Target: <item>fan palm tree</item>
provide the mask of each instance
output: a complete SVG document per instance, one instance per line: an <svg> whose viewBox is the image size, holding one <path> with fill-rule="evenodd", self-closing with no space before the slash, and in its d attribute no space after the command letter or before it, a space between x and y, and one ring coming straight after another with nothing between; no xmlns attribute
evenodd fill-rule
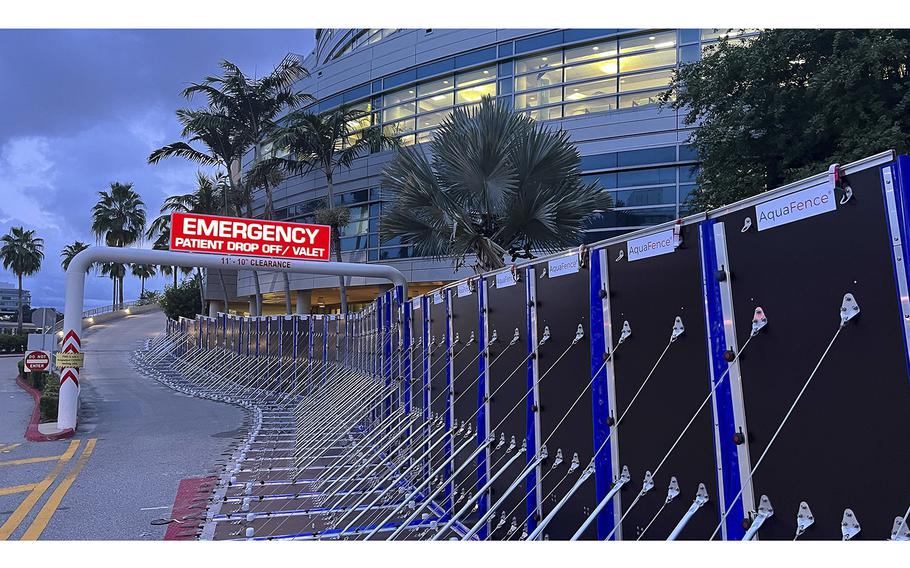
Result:
<svg viewBox="0 0 910 568"><path fill-rule="evenodd" d="M383 213L380 229L382 239L401 238L402 243L413 245L416 254L433 258L454 257L458 268L474 258L474 270L480 272L503 267L506 254L513 261L518 258L533 258L536 251L552 252L581 243L586 223L613 205L610 196L601 188L581 182L579 153L565 132L549 130L526 116L497 105L487 96L477 107L456 109L443 123L431 143L432 159L416 148L401 149L383 172L382 182L391 202L390 210Z"/></svg>
<svg viewBox="0 0 910 568"><path fill-rule="evenodd" d="M110 191L99 191L99 200L92 209L92 231L99 240L103 239L108 246L127 247L140 241L144 234L146 219L145 206L139 195L132 188L132 184L114 182L110 184ZM123 282L126 272L122 265L119 269L110 267L104 272L114 280L115 294L114 304L123 305Z"/></svg>
<svg viewBox="0 0 910 568"><path fill-rule="evenodd" d="M22 334L23 312L23 277L33 275L39 271L44 257L43 247L44 243L43 239L35 236L35 230L26 230L21 226L11 228L9 233L0 237L0 256L4 269L11 270L18 278L18 301L17 334Z"/></svg>
<svg viewBox="0 0 910 568"><path fill-rule="evenodd" d="M370 114L346 105L320 114L314 114L304 111L296 111L288 116L286 123L273 128L270 138L276 147L285 148L290 152L286 157L276 157L263 160L256 165L251 173L261 169L268 170L278 166L290 174L305 174L319 170L325 177L327 188L325 206L314 212L317 222L332 227L332 247L337 261L342 261L340 242L340 232L348 223L350 214L348 208L335 205L334 192L334 176L340 170L350 168L354 160L368 153L397 145L397 139L384 136L378 127L364 127L370 120ZM342 313L347 313L346 289L343 277L339 277L339 285Z"/></svg>
<svg viewBox="0 0 910 568"><path fill-rule="evenodd" d="M89 244L77 240L72 243L65 246L61 252L61 265L64 271L67 271L73 258L80 252L88 248ZM85 271L87 272L91 270L91 266Z"/></svg>
<svg viewBox="0 0 910 568"><path fill-rule="evenodd" d="M207 166L221 166L228 174L228 180L232 195L241 191L240 162L245 153L261 142L265 133L273 124L274 119L285 110L313 100L308 94L292 92L292 85L298 80L309 75L297 57L288 57L269 74L259 79L250 79L234 64L228 61L221 61L223 75L206 77L203 82L192 84L181 93L185 98L191 99L198 94L206 97L209 107L201 109L179 109L176 116L183 126L182 136L188 140L171 143L152 152L147 161L154 164L167 157L182 157ZM258 277L254 271L254 284L258 314L261 313L261 294ZM231 196L224 193L222 214L229 215Z"/></svg>
<svg viewBox="0 0 910 568"><path fill-rule="evenodd" d="M160 209L161 214L150 225L145 237L155 242L154 248L169 249L170 215L174 212L183 212L201 214L216 214L223 210L222 205L224 197L228 190L224 173L218 173L211 177L206 175L202 171L197 171L196 188L192 193L170 196L165 200ZM221 283L225 312L229 307L229 299L227 295L223 271L216 270ZM174 286L176 287L177 270L167 271L162 266L162 272L166 274L174 273ZM200 287L201 301L201 307L205 307L204 295ZM201 282L201 269L197 269Z"/></svg>
<svg viewBox="0 0 910 568"><path fill-rule="evenodd" d="M130 266L132 274L140 279L141 287L140 297L143 297L145 293L145 281L149 278L154 277L157 273L155 265L147 264L132 263Z"/></svg>

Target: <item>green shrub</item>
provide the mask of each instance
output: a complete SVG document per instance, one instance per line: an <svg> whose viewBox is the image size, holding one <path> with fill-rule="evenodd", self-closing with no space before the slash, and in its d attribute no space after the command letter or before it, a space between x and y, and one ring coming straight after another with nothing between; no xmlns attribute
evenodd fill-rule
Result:
<svg viewBox="0 0 910 568"><path fill-rule="evenodd" d="M43 375L43 388L39 403L42 420L53 420L57 418L59 399L60 379L58 375L44 372L39 374Z"/></svg>
<svg viewBox="0 0 910 568"><path fill-rule="evenodd" d="M201 312L202 308L200 298L200 290L198 278L193 278L186 280L177 287L168 287L165 291L159 303L167 317L175 320L180 317L193 318Z"/></svg>
<svg viewBox="0 0 910 568"><path fill-rule="evenodd" d="M0 352L11 353L23 353L27 342L27 338L26 334L22 334L18 335L14 334L0 334Z"/></svg>
<svg viewBox="0 0 910 568"><path fill-rule="evenodd" d="M20 376L24 376L24 360L19 360L17 363L18 372Z"/></svg>

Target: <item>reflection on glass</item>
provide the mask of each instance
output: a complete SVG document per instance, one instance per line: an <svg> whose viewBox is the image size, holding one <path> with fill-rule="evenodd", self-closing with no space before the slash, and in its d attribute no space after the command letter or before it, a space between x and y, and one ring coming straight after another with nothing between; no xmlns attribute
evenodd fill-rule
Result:
<svg viewBox="0 0 910 568"><path fill-rule="evenodd" d="M619 43L619 50L621 54L643 51L665 49L676 45L676 31L669 31L644 35L621 39Z"/></svg>
<svg viewBox="0 0 910 568"><path fill-rule="evenodd" d="M496 68L494 66L483 69L476 70L458 74L456 77L456 86L463 87L479 84L496 78Z"/></svg>
<svg viewBox="0 0 910 568"><path fill-rule="evenodd" d="M452 113L451 109L447 109L447 110L419 116L417 122L417 128L420 130L437 127L444 121L445 117Z"/></svg>
<svg viewBox="0 0 910 568"><path fill-rule="evenodd" d="M670 49L661 51L645 53L637 55L627 56L620 58L619 72L625 72L635 71L676 64L676 49Z"/></svg>
<svg viewBox="0 0 910 568"><path fill-rule="evenodd" d="M413 118L383 125L383 134L387 136L394 136L405 133L412 132L415 130L415 123Z"/></svg>
<svg viewBox="0 0 910 568"><path fill-rule="evenodd" d="M580 80L597 78L605 76L615 75L618 70L616 58L607 60L580 65L567 66L565 69L565 78L566 82Z"/></svg>
<svg viewBox="0 0 910 568"><path fill-rule="evenodd" d="M451 107L454 103L454 93L448 92L449 93L439 94L417 101L417 107L419 112L424 112L431 111L447 107Z"/></svg>
<svg viewBox="0 0 910 568"><path fill-rule="evenodd" d="M388 107L415 98L415 91L413 87L409 87L404 89L387 94L383 96L383 106Z"/></svg>
<svg viewBox="0 0 910 568"><path fill-rule="evenodd" d="M411 102L400 105L383 110L383 121L387 122L393 121L415 114L415 103Z"/></svg>
<svg viewBox="0 0 910 568"><path fill-rule="evenodd" d="M604 97L606 98L586 100L582 102L574 103L565 105L565 117L578 116L596 112L600 112L614 110L617 108L616 103L616 97Z"/></svg>
<svg viewBox="0 0 910 568"><path fill-rule="evenodd" d="M584 62L617 56L617 40L610 40L602 43L565 50L565 64L573 63Z"/></svg>
<svg viewBox="0 0 910 568"><path fill-rule="evenodd" d="M478 85L476 86L458 90L456 94L456 104L472 103L479 102L483 96L495 96L496 92L496 87L495 83L488 83L490 84Z"/></svg>
<svg viewBox="0 0 910 568"><path fill-rule="evenodd" d="M635 108L644 106L657 104L659 101L659 97L662 91L652 91L650 92L640 93L620 96L619 104L619 108L623 109L628 108Z"/></svg>
<svg viewBox="0 0 910 568"><path fill-rule="evenodd" d="M672 70L668 69L660 71L637 74L622 77L619 82L619 87L621 92L646 89L666 88L670 82Z"/></svg>
<svg viewBox="0 0 910 568"><path fill-rule="evenodd" d="M518 109L542 106L553 103L557 103L562 101L562 89L557 88L538 91L515 95L515 108Z"/></svg>
<svg viewBox="0 0 910 568"><path fill-rule="evenodd" d="M551 120L562 118L562 110L561 106L554 106L535 110L525 111L527 115L534 120L540 121Z"/></svg>
<svg viewBox="0 0 910 568"><path fill-rule="evenodd" d="M555 85L562 82L563 72L561 68L556 70L544 71L521 76L515 78L515 91L522 91Z"/></svg>
<svg viewBox="0 0 910 568"><path fill-rule="evenodd" d="M517 61L515 67L515 73L518 74L539 70L561 65L562 63L562 51L556 51L538 55Z"/></svg>
<svg viewBox="0 0 910 568"><path fill-rule="evenodd" d="M564 87L565 92L564 97L567 102L579 101L591 97L614 94L617 92L616 79L612 78L602 80L576 84Z"/></svg>
<svg viewBox="0 0 910 568"><path fill-rule="evenodd" d="M453 89L453 79L452 76L421 84L417 86L417 96L423 96L440 93Z"/></svg>

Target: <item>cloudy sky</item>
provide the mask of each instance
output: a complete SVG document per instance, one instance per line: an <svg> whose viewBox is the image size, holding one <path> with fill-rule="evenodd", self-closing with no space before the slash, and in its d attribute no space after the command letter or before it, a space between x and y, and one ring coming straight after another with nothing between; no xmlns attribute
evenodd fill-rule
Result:
<svg viewBox="0 0 910 568"><path fill-rule="evenodd" d="M99 191L107 189L112 181L132 182L144 201L151 221L168 195L192 192L197 165L175 158L153 166L146 161L151 150L179 139L180 129L173 112L189 103L178 94L185 86L217 72L220 59L234 61L250 76L270 71L288 52L309 53L314 43L312 30L0 30L0 181L0 234L20 225L36 230L45 241L45 260L39 275L25 279L25 288L32 291L33 307L48 306L63 309L64 274L60 266L60 249L74 240L96 243L90 231L91 209ZM111 303L111 280L90 274L86 287L86 307ZM139 281L129 276L125 287L125 299L138 298ZM0 282L15 283L15 275L0 269ZM166 279L157 278L146 286L161 288Z"/></svg>

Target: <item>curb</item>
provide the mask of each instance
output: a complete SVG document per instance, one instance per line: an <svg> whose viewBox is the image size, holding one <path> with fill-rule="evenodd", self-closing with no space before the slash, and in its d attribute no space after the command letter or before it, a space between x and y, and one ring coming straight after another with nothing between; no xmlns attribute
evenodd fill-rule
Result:
<svg viewBox="0 0 910 568"><path fill-rule="evenodd" d="M21 375L17 375L16 382L19 386L33 397L34 401L34 408L24 437L29 441L39 442L46 441L54 441L72 437L75 433L75 429L67 429L55 434L43 434L38 430L38 426L40 419L40 399L41 395L40 391L31 387L23 380Z"/></svg>
<svg viewBox="0 0 910 568"><path fill-rule="evenodd" d="M214 476L186 478L180 481L171 513L171 521L162 540L197 540L200 531L205 521L205 508L196 504L200 499L205 500L210 494L211 490L218 478Z"/></svg>

